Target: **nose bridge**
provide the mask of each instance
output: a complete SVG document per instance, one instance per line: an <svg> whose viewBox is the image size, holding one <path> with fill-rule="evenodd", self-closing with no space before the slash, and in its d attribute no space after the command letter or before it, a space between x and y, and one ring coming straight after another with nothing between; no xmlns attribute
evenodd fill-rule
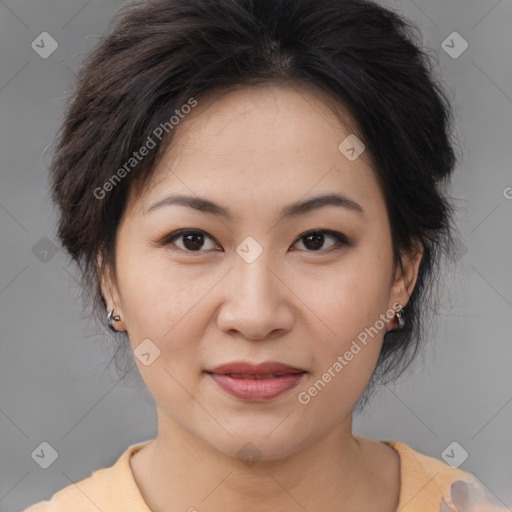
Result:
<svg viewBox="0 0 512 512"><path fill-rule="evenodd" d="M254 242L249 241L241 243L237 249L238 256L236 257L233 272L234 285L233 289L239 300L254 302L260 307L262 306L261 301L266 302L273 302L276 298L277 292L274 273L270 271L271 256L269 251L255 247Z"/></svg>

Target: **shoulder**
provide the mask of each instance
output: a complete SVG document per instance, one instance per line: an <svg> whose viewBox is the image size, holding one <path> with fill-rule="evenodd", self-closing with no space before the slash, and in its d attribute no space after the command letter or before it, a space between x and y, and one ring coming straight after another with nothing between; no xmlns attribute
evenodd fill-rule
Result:
<svg viewBox="0 0 512 512"><path fill-rule="evenodd" d="M112 466L94 471L90 476L68 486L55 493L50 500L41 501L32 505L22 512L26 512L88 512L96 511L109 512L123 512L127 510L141 512L150 512L141 495L134 480L129 461L131 455L151 441L145 441L130 446Z"/></svg>
<svg viewBox="0 0 512 512"><path fill-rule="evenodd" d="M399 452L401 464L401 480L400 503L399 509L403 512L415 512L419 510L427 512L503 512L510 510L501 504L488 493L482 483L473 474L452 466L436 458L424 454L403 443L395 441L383 441Z"/></svg>

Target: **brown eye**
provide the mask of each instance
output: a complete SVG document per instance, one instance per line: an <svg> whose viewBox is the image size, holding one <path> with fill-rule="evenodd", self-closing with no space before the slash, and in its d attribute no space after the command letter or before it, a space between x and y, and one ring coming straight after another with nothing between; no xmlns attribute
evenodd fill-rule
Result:
<svg viewBox="0 0 512 512"><path fill-rule="evenodd" d="M162 245L167 246L174 245L176 249L184 252L193 253L205 252L209 250L217 250L217 245L213 238L202 230L190 230L184 229L173 232L162 240ZM346 236L339 232L328 230L318 230L308 232L300 236L295 243L302 242L307 252L326 252L351 244ZM208 241L210 241L210 245L208 247Z"/></svg>
<svg viewBox="0 0 512 512"><path fill-rule="evenodd" d="M214 249L215 245L212 238L203 231L191 230L181 230L172 233L163 240L162 244L168 246L166 245L174 244L179 249L186 252L204 252L205 250ZM206 239L212 242L211 246L204 249ZM182 244L175 243L175 240L180 240Z"/></svg>
<svg viewBox="0 0 512 512"><path fill-rule="evenodd" d="M297 242L302 241L304 246L308 252L321 252L322 248L325 251L345 245L349 245L347 237L341 233L335 231L325 230L317 230L302 235ZM324 246L326 239L335 240L326 248Z"/></svg>

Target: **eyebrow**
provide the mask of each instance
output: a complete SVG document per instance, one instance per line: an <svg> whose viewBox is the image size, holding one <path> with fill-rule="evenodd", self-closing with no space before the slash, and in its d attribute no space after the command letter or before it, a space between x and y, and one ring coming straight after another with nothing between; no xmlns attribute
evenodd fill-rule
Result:
<svg viewBox="0 0 512 512"><path fill-rule="evenodd" d="M316 196L310 199L289 204L282 208L280 220L289 217L296 217L327 206L332 206L341 207L358 214L364 217L364 211L361 205L349 198L341 194L335 193ZM189 207L205 213L217 215L225 218L229 220L233 220L234 216L231 210L216 203L210 200L196 196L180 195L169 195L153 204L146 210L146 214L166 206L171 206L175 205Z"/></svg>

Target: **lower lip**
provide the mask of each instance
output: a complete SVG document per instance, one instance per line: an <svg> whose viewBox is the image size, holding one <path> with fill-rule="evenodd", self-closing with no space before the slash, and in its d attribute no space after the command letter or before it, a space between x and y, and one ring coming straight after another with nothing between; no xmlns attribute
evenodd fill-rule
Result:
<svg viewBox="0 0 512 512"><path fill-rule="evenodd" d="M244 379L231 377L227 375L213 374L209 374L218 385L226 392L236 397L251 401L269 400L275 398L290 389L296 386L306 373L295 373L268 379Z"/></svg>

